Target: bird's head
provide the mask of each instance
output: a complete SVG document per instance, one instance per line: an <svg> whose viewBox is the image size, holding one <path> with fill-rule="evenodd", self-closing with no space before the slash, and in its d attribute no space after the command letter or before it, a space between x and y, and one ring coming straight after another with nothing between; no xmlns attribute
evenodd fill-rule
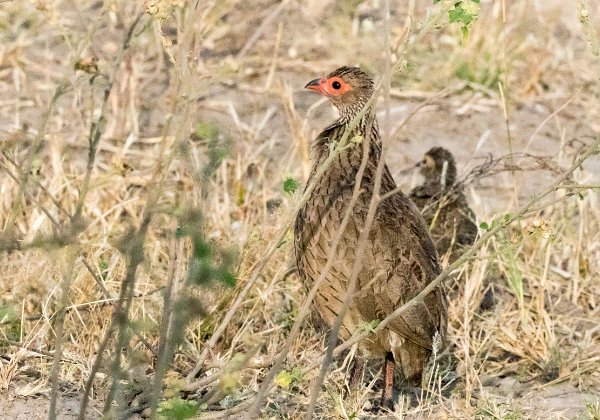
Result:
<svg viewBox="0 0 600 420"><path fill-rule="evenodd" d="M420 168L420 172L425 177L427 181L432 181L438 183L442 183L442 176L444 176L444 180L443 184L449 187L453 185L456 179L457 173L456 166L453 155L447 149L440 147L433 147L425 153L422 161L417 164Z"/></svg>
<svg viewBox="0 0 600 420"><path fill-rule="evenodd" d="M330 73L325 77L310 81L304 88L316 91L326 96L339 111L343 118L350 120L358 114L369 100L373 93L373 81L367 73L356 67L351 67L343 66Z"/></svg>

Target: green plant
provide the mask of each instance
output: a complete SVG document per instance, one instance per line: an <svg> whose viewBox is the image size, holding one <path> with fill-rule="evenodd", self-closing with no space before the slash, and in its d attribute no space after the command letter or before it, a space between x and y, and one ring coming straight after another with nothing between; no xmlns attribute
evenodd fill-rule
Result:
<svg viewBox="0 0 600 420"><path fill-rule="evenodd" d="M21 336L21 322L16 312L12 306L3 303L0 307L0 328L4 336L7 340L14 341L19 341ZM3 343L0 342L1 347L5 347Z"/></svg>
<svg viewBox="0 0 600 420"><path fill-rule="evenodd" d="M460 26L464 41L468 37L469 31L472 25L478 18L480 0L460 0L455 2L452 8L448 10L449 23L458 23ZM434 0L433 4L439 3L442 0Z"/></svg>
<svg viewBox="0 0 600 420"><path fill-rule="evenodd" d="M184 400L178 397L162 401L159 405L157 411L160 419L171 420L182 420L195 417L199 411L207 406L200 406L197 401L191 400Z"/></svg>

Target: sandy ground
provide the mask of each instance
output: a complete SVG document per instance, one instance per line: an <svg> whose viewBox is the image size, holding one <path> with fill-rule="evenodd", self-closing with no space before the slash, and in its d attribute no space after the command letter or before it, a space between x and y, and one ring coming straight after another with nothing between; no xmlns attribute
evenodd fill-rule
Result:
<svg viewBox="0 0 600 420"><path fill-rule="evenodd" d="M565 383L556 384L533 390L526 384L522 384L515 379L507 377L502 379L494 378L488 378L484 385L482 396L496 401L500 408L512 409L517 401L522 410L523 418L538 419L591 419L586 410L586 404L598 403L600 397L591 393L583 393L573 386ZM35 397L24 397L0 398L0 412L5 420L38 420L46 419L49 411L49 400L45 395ZM67 395L61 397L59 404L59 419L75 419L79 413L79 396ZM89 408L85 419L101 419L101 404L97 401L93 407ZM136 415L129 418L140 418Z"/></svg>
<svg viewBox="0 0 600 420"><path fill-rule="evenodd" d="M30 420L47 419L49 410L50 402L48 396L37 396L35 397L26 397L0 398L0 416L5 419L16 420ZM76 419L79 413L80 397L71 395L63 395L60 399L58 407L58 418L67 420ZM101 418L101 406L97 405L89 408L85 417L87 419L96 419Z"/></svg>

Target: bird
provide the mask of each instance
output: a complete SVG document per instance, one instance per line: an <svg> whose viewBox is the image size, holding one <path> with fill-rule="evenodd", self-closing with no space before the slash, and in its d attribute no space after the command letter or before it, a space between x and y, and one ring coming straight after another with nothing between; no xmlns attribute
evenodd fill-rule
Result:
<svg viewBox="0 0 600 420"><path fill-rule="evenodd" d="M356 281L357 285L338 332L338 339L347 340L368 323L381 321L424 289L441 271L437 253L424 220L415 205L398 189L387 165L383 166L378 203L362 256L356 253L360 234L364 230L370 202L374 195L377 168L382 155L382 143L374 111L370 100L374 93L373 79L360 68L343 66L324 77L310 81L305 87L326 96L339 112L339 117L322 131L311 144L312 167L306 186L315 184L296 216L294 230L294 242L297 268L305 288L309 291L322 274L323 279L313 301L316 311L330 329L343 307L355 261L360 258L363 264ZM438 285L420 301L374 333L359 342L359 352L369 358L383 359L381 407L393 408L394 372L398 366L409 385L420 386L421 376L434 348L444 342L447 329L447 300L443 285ZM345 131L349 140L324 171L319 170L343 138ZM353 190L358 181L361 191L352 204ZM348 210L350 215L345 229L341 231L342 221ZM325 270L330 251L333 259L329 271ZM331 250L337 234L341 235L336 250ZM366 152L363 176L357 179Z"/></svg>
<svg viewBox="0 0 600 420"><path fill-rule="evenodd" d="M473 244L477 236L478 230L474 215L462 190L457 182L457 171L454 157L451 152L442 147L433 147L425 153L422 160L417 164L424 179L423 184L417 186L409 193L409 197L421 211L426 222L439 255L442 260L452 263L463 253L465 249Z"/></svg>

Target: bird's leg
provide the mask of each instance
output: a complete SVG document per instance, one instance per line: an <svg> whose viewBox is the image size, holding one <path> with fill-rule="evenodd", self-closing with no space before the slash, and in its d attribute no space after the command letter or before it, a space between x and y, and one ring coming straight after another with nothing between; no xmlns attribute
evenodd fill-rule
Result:
<svg viewBox="0 0 600 420"><path fill-rule="evenodd" d="M381 401L381 406L386 408L393 409L394 406L393 401L394 379L395 367L395 361L392 353L387 351L382 371L383 377L383 387Z"/></svg>
<svg viewBox="0 0 600 420"><path fill-rule="evenodd" d="M360 354L356 354L352 363L348 376L348 386L349 394L353 394L356 390L361 382L364 370L365 362L364 358Z"/></svg>

